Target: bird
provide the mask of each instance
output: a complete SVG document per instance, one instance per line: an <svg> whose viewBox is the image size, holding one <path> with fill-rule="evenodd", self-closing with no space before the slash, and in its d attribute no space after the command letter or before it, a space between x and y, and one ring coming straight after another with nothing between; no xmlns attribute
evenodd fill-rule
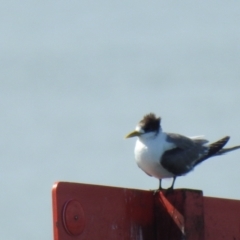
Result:
<svg viewBox="0 0 240 240"><path fill-rule="evenodd" d="M188 137L180 134L164 132L161 127L161 118L156 116L154 113L149 113L143 117L143 118L136 126L135 130L126 135L125 138L137 137L136 145L134 150L135 160L139 168L143 170L148 175L159 179L159 186L157 190L158 191L162 190L162 179L167 178L173 178L172 184L168 190L173 190L175 181L177 177L182 176L190 172L198 165L210 157L218 156L240 148L240 145L228 148L223 148L229 140L229 136L224 137L215 142L211 143L203 136L198 136Z"/></svg>

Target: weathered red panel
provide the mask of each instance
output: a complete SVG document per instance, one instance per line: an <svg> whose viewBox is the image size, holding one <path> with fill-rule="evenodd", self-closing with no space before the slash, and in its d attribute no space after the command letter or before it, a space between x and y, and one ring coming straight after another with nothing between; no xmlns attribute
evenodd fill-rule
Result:
<svg viewBox="0 0 240 240"><path fill-rule="evenodd" d="M52 193L53 205L54 240L97 240L101 239L108 240L178 240L214 240L229 239L240 240L240 201L214 198L207 197L203 197L201 191L185 189L177 189L171 192L162 191L154 195L152 191L148 191L82 184L75 183L59 182L54 185Z"/></svg>
<svg viewBox="0 0 240 240"><path fill-rule="evenodd" d="M144 240L150 240L155 239L154 208L153 193L149 191L126 189L111 187L82 184L62 182L59 182L54 185L52 193L53 195L53 210L54 232L54 240L97 240L101 239L108 240L116 240L120 239L133 240L139 239Z"/></svg>
<svg viewBox="0 0 240 240"><path fill-rule="evenodd" d="M193 240L204 240L204 229L203 206L203 202L202 191L182 189L178 189L173 191L164 193L164 197L170 202L166 204L161 196L161 191L155 201L156 205L156 215L157 213L156 223L158 226L158 240L163 240L167 239L172 240L182 239ZM173 221L178 221L178 225ZM185 233L183 235L183 228Z"/></svg>
<svg viewBox="0 0 240 240"><path fill-rule="evenodd" d="M204 197L204 210L205 232L205 240L225 240L227 239L240 240L240 201L234 200L214 198L208 197Z"/></svg>

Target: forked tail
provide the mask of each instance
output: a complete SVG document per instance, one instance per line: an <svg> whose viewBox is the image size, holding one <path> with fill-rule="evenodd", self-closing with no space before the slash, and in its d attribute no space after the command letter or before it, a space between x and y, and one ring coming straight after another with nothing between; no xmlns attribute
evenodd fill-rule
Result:
<svg viewBox="0 0 240 240"><path fill-rule="evenodd" d="M215 154L215 156L221 155L234 150L240 149L240 145L236 146L228 148L224 148L220 150L220 151Z"/></svg>

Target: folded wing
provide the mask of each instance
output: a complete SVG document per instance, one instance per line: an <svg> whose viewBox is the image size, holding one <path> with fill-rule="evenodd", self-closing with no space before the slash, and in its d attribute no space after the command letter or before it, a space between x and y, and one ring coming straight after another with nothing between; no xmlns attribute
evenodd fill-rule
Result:
<svg viewBox="0 0 240 240"><path fill-rule="evenodd" d="M176 148L166 151L162 156L160 162L165 169L177 176L183 175L187 173L193 169L196 165L210 157L215 155L219 151L222 149L229 139L229 137L226 137L210 145L205 145L208 141L201 137L193 137L189 138L178 134L174 134L168 133L167 136L167 141L174 143Z"/></svg>

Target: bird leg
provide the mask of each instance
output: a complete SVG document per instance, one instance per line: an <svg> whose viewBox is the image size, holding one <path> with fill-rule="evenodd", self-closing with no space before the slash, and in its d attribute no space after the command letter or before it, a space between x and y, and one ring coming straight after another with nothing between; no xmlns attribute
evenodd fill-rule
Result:
<svg viewBox="0 0 240 240"><path fill-rule="evenodd" d="M161 183L162 179L159 179L159 188L158 189L159 191L163 189L162 188Z"/></svg>
<svg viewBox="0 0 240 240"><path fill-rule="evenodd" d="M153 191L153 195L154 195L160 191L162 190L161 181L161 179L159 179L159 185L158 189L157 189Z"/></svg>
<svg viewBox="0 0 240 240"><path fill-rule="evenodd" d="M153 195L154 195L158 192L162 190L163 190L163 189L161 185L162 181L162 179L159 179L159 188L158 189L154 191ZM167 189L166 188L167 192L169 191L172 191L173 189L176 178L176 176L173 177L172 185Z"/></svg>
<svg viewBox="0 0 240 240"><path fill-rule="evenodd" d="M169 190L173 190L174 185L176 178L176 176L173 177L172 186L171 184L170 188L167 189Z"/></svg>

